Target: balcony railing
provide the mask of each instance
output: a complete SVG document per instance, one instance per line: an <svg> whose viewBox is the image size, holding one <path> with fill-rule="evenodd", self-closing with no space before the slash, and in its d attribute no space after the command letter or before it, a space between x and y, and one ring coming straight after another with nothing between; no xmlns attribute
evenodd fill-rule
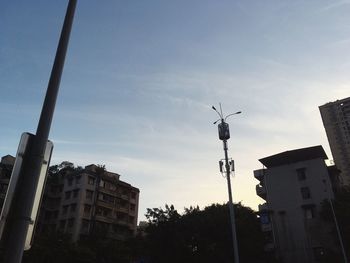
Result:
<svg viewBox="0 0 350 263"><path fill-rule="evenodd" d="M266 200L266 196L267 192L266 191L266 187L259 184L257 185L256 186L256 192L258 196Z"/></svg>
<svg viewBox="0 0 350 263"><path fill-rule="evenodd" d="M263 232L267 232L272 231L272 224L270 223L266 223L268 224L261 224L261 229Z"/></svg>
<svg viewBox="0 0 350 263"><path fill-rule="evenodd" d="M100 200L98 200L97 203L97 205L102 206L108 208L112 208L112 210L115 206L114 203L111 203Z"/></svg>
<svg viewBox="0 0 350 263"><path fill-rule="evenodd" d="M258 169L260 170L255 170L254 173L254 177L258 180L260 181L264 179L264 176L266 172L266 169Z"/></svg>
<svg viewBox="0 0 350 263"><path fill-rule="evenodd" d="M123 195L122 193L121 198L125 200L129 200L129 196L124 194Z"/></svg>
<svg viewBox="0 0 350 263"><path fill-rule="evenodd" d="M265 211L269 210L268 205L267 203L265 203L258 205L259 212L260 211Z"/></svg>

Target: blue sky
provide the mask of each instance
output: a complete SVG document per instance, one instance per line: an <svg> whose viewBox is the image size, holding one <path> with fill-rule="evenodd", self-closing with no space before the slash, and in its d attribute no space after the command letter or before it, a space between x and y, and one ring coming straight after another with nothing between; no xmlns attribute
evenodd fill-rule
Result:
<svg viewBox="0 0 350 263"><path fill-rule="evenodd" d="M223 158L222 145L217 136L217 128L211 123L218 118L210 106L221 102L226 114L240 110L243 114L230 117L231 138L229 142L229 155L236 160L236 173L233 180L234 200L257 209L257 204L263 202L255 193L256 181L253 176L253 170L261 168L258 159L283 151L322 144L331 159L329 148L318 109L319 105L349 96L350 47L350 1L231 1L192 0L188 1L123 1L111 0L97 1L85 0L78 3L50 137L54 143L53 164L68 160L78 165L105 164L107 169L121 174L122 179L140 188L140 220L148 207L157 207L172 203L180 210L191 205L205 206L215 202L222 203L228 199L225 179L218 173L218 160ZM35 1L5 0L0 3L0 144L0 155L15 155L21 132L35 132L54 57L66 7L67 1Z"/></svg>

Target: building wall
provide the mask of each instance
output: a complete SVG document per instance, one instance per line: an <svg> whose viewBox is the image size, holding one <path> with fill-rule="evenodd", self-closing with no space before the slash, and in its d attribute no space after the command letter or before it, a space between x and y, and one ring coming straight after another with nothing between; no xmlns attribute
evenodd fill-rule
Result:
<svg viewBox="0 0 350 263"><path fill-rule="evenodd" d="M330 241L330 234L331 226L320 219L319 213L321 208L320 204L325 199L333 198L331 183L328 174L327 168L323 159L318 159L308 160L269 168L255 171L255 177L261 181L257 187L257 191L262 198L267 202L263 205L259 206L260 213L268 218L262 225L262 229L265 233L267 237L267 244L266 249L272 252L285 263L289 263L296 262L301 263L318 262L315 258L316 248L325 248L336 249L334 241ZM305 171L305 177L298 178L298 171ZM307 191L301 189L309 189L310 196L306 195Z"/></svg>
<svg viewBox="0 0 350 263"><path fill-rule="evenodd" d="M49 182L45 190L45 194L40 217L40 224L39 231L43 234L53 231L69 234L74 242L82 238L86 238L92 235L96 235L102 238L122 240L136 233L138 210L139 189L136 188L120 180L118 174L105 171L102 173L97 172L96 166L87 166L82 171L71 170L61 171L54 181Z"/></svg>
<svg viewBox="0 0 350 263"><path fill-rule="evenodd" d="M345 185L350 185L350 98L345 98L347 99L337 100L337 101L328 103L319 107L322 119L329 143L336 166L341 170L341 182Z"/></svg>
<svg viewBox="0 0 350 263"><path fill-rule="evenodd" d="M120 180L120 174L105 171L101 172L96 165L89 165L83 169L63 168L54 176L48 176L41 205L39 212L39 216L36 227L36 234L49 234L54 232L58 232L70 235L73 242L83 238L98 234L101 238L122 240L136 233L139 201L139 190L127 183ZM0 167L0 209L2 208L14 163L16 158L8 155L1 158ZM101 225L103 229L103 233L96 233L102 229L98 229Z"/></svg>
<svg viewBox="0 0 350 263"><path fill-rule="evenodd" d="M12 171L15 161L15 157L14 157L10 155L6 155L1 158L0 165L0 211L1 211L6 195L10 179Z"/></svg>

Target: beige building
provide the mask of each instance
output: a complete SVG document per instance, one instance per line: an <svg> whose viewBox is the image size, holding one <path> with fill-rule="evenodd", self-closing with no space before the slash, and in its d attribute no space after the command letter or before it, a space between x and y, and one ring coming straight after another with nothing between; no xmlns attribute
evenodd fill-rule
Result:
<svg viewBox="0 0 350 263"><path fill-rule="evenodd" d="M322 119L329 143L334 160L335 164L341 171L341 183L345 185L350 185L350 97L344 99L333 102L328 103L319 107Z"/></svg>
<svg viewBox="0 0 350 263"><path fill-rule="evenodd" d="M311 147L287 151L258 160L263 164L264 168L254 171L254 177L260 181L256 188L256 194L266 201L259 206L259 211L262 229L264 233L266 242L265 251L270 253L274 257L278 258L282 263L310 263L323 262L324 257L339 252L335 244L335 238L331 233L332 226L322 220L320 216L321 204L323 200L333 198L332 182L329 175L329 170L325 163L326 155L322 146Z"/></svg>
<svg viewBox="0 0 350 263"><path fill-rule="evenodd" d="M127 183L120 180L120 175L118 174L106 171L95 165L90 165L82 169L73 168L69 166L60 170L54 175L49 176L45 189L44 197L42 202L37 230L41 234L49 233L52 231L56 231L70 235L74 242L92 235L97 235L104 238L122 240L136 233L138 212L139 189L136 188Z"/></svg>

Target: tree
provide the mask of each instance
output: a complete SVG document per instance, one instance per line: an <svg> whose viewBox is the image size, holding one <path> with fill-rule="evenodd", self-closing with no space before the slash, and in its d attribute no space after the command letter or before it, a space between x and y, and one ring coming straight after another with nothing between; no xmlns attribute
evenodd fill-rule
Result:
<svg viewBox="0 0 350 263"><path fill-rule="evenodd" d="M151 262L199 262L203 263L210 262L232 262L233 258L233 250L228 205L213 204L201 210L197 207L191 207L185 210L184 214L180 215L174 207L166 205L165 209L159 208L147 209L146 217L150 223L146 230L147 234L144 241L146 249L144 258L148 258ZM253 210L240 204L235 204L237 229L239 248L241 262L260 262L263 256L263 239L259 222Z"/></svg>

